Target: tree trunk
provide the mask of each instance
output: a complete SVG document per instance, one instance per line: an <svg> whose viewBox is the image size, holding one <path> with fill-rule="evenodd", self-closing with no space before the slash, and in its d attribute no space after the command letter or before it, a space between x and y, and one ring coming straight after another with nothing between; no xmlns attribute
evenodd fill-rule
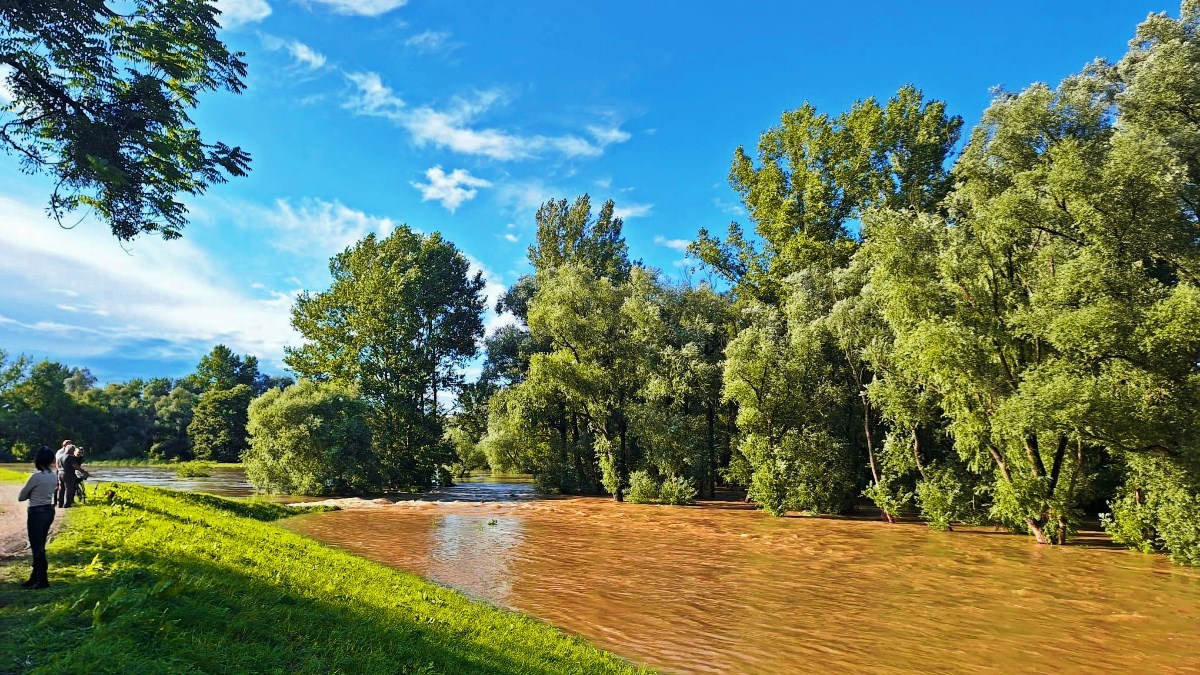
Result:
<svg viewBox="0 0 1200 675"><path fill-rule="evenodd" d="M708 457L708 465L706 486L708 498L712 499L715 498L715 488L718 458L717 455L715 437L715 414L713 402L710 399L707 403L706 412Z"/></svg>
<svg viewBox="0 0 1200 675"><path fill-rule="evenodd" d="M920 437L921 425L915 425L911 433L912 441L912 448L914 460L916 466L922 479L927 479L922 458L921 438Z"/></svg>
<svg viewBox="0 0 1200 675"><path fill-rule="evenodd" d="M864 429L866 441L869 463L873 479L876 485L881 487L873 450L873 437L872 428L870 423L871 409L865 391L860 394L864 417ZM886 510L888 509L881 508L884 519L889 523L894 523L894 516Z"/></svg>

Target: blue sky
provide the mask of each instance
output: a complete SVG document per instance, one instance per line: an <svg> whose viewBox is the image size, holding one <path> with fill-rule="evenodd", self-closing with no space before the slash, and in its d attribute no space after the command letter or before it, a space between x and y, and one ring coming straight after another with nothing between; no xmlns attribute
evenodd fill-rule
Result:
<svg viewBox="0 0 1200 675"><path fill-rule="evenodd" d="M590 193L595 204L612 197L624 218L631 255L676 276L687 274L680 251L702 226L722 232L730 220L746 221L726 178L734 148L754 145L760 133L806 100L833 114L868 96L883 98L910 82L973 125L987 105L991 86L1019 89L1035 81L1055 83L1097 57L1120 58L1137 24L1151 11L1179 11L1166 1L950 3L650 2L452 2L448 0L220 0L228 45L245 52L250 71L247 92L206 96L193 117L208 138L242 146L253 154L253 173L189 201L193 218L181 241L137 240L124 251L100 224L86 220L66 232L45 217L46 180L18 173L15 157L0 155L0 348L89 367L103 381L185 375L215 342L259 356L268 372L282 372L283 346L299 341L288 325L288 310L297 291L328 286L327 258L370 231L385 233L401 222L424 232L442 231L485 272L492 297L528 269L524 255L534 233L533 214L541 201ZM488 314L489 330L508 319Z"/></svg>

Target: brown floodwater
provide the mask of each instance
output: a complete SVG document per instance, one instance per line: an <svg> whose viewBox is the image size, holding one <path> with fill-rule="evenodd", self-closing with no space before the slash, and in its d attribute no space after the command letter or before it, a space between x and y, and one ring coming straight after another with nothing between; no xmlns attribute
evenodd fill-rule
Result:
<svg viewBox="0 0 1200 675"><path fill-rule="evenodd" d="M1171 565L1166 559L1104 546L1040 547L1025 538L981 528L940 534L918 524L887 525L876 521L771 517L734 502L712 502L693 507L646 506L588 498L478 502L404 502L294 518L290 528L377 561L405 569L478 598L540 617L631 660L678 673L793 673L835 671L906 672L1200 672L1200 571Z"/></svg>

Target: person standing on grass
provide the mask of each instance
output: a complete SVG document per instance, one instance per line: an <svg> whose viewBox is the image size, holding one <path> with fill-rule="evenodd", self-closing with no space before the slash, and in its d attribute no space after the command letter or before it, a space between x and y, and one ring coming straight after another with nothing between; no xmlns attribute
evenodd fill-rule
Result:
<svg viewBox="0 0 1200 675"><path fill-rule="evenodd" d="M61 446L54 456L54 470L57 474L57 482L54 495L54 503L57 507L62 505L62 463L65 458L70 452L70 450L73 446L73 442L69 439L63 441Z"/></svg>
<svg viewBox="0 0 1200 675"><path fill-rule="evenodd" d="M55 492L56 478L52 468L54 461L54 453L46 446L42 446L36 453L34 461L37 471L29 479L18 495L18 501L29 501L27 522L28 534L33 557L33 567L30 579L23 584L26 588L48 588L48 563L45 550L47 537L55 514L53 500Z"/></svg>
<svg viewBox="0 0 1200 675"><path fill-rule="evenodd" d="M81 470L82 458L76 454L76 446L68 446L68 452L59 466L58 477L60 486L58 507L63 508L71 508L73 504L78 484L77 470Z"/></svg>

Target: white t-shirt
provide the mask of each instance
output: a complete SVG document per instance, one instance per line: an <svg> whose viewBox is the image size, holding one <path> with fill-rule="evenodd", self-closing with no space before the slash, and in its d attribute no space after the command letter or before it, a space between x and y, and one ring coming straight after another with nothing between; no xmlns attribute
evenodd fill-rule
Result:
<svg viewBox="0 0 1200 675"><path fill-rule="evenodd" d="M55 472L48 471L39 471L30 476L27 482L18 495L18 501L29 501L29 507L52 505L54 500L54 494L58 481Z"/></svg>

